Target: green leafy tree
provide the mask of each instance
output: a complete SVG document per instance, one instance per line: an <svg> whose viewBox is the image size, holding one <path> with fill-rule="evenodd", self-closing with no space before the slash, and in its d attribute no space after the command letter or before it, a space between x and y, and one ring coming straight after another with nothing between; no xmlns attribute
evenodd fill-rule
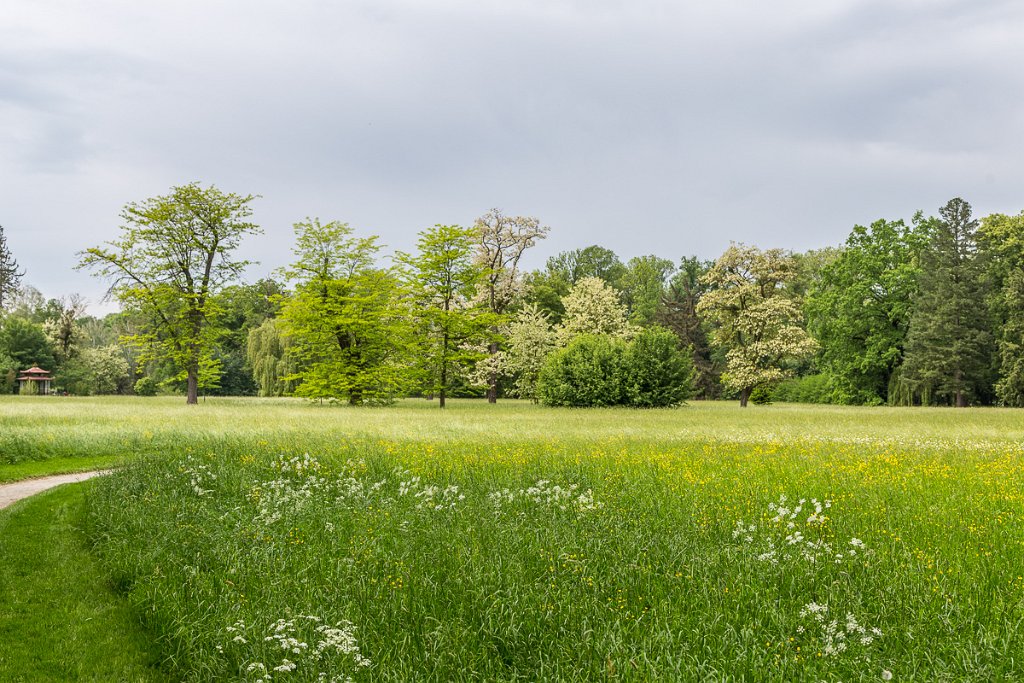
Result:
<svg viewBox="0 0 1024 683"><path fill-rule="evenodd" d="M592 245L585 248L562 252L548 260L544 269L530 274L526 281L527 298L528 302L537 304L539 308L547 314L554 325L561 322L564 311L562 300L579 281L588 277L597 277L616 288L621 288L621 281L625 274L626 268L614 252L598 245Z"/></svg>
<svg viewBox="0 0 1024 683"><path fill-rule="evenodd" d="M992 350L989 313L986 304L988 291L983 261L979 257L976 237L977 221L973 219L970 203L955 197L939 210L939 220L934 222L929 241L921 256L921 272L908 333L901 381L925 402L935 399L946 400L959 408L983 396Z"/></svg>
<svg viewBox="0 0 1024 683"><path fill-rule="evenodd" d="M292 345L289 354L296 360L297 370L290 378L299 381L294 393L310 398L346 400L353 405L390 403L405 387L409 378L402 361L406 358L405 340L409 337L405 317L398 308L399 284L394 273L375 264L379 248L377 237L357 238L347 224L334 221L322 224L318 219L295 224L296 244L294 250L297 260L286 271L287 278L296 282L294 293L283 302L282 317Z"/></svg>
<svg viewBox="0 0 1024 683"><path fill-rule="evenodd" d="M641 408L671 407L681 404L692 395L694 370L692 360L679 346L679 338L669 330L655 326L642 329L627 346L622 369L622 392L628 405Z"/></svg>
<svg viewBox="0 0 1024 683"><path fill-rule="evenodd" d="M185 380L188 405L197 403L201 368L209 371L214 348L224 329L218 318L220 310L215 299L224 286L238 278L249 262L231 258L245 236L261 232L258 226L248 221L254 196L225 193L214 187L204 188L197 183L172 188L170 194L128 204L122 211L122 237L103 246L81 252L79 266L111 281L111 292L125 308L137 311L146 325L132 340L147 352L146 358L167 360Z"/></svg>
<svg viewBox="0 0 1024 683"><path fill-rule="evenodd" d="M283 290L280 283L270 278L265 278L251 284L240 284L227 286L218 294L216 303L219 310L218 319L223 331L217 342L213 356L220 365L220 388L215 393L223 395L255 395L258 390L253 371L247 359L247 346L250 331L260 326L264 321L277 313L279 299Z"/></svg>
<svg viewBox="0 0 1024 683"><path fill-rule="evenodd" d="M703 282L711 288L701 299L697 307L698 313L706 316L715 323L714 337L717 343L726 349L726 369L722 376L723 384L739 393L740 405L746 407L752 391L757 386L777 382L791 375L793 364L811 357L816 350L816 344L801 326L802 318L800 303L786 288L796 277L794 258L780 249L760 250L754 247L732 244L703 277Z"/></svg>
<svg viewBox="0 0 1024 683"><path fill-rule="evenodd" d="M707 399L716 398L720 391L720 361L716 358L710 345L704 321L697 312L697 305L708 288L700 278L712 267L713 262L700 261L696 256L681 259L679 267L665 289L655 322L663 327L672 331L679 339L681 346L689 350L695 372L694 389L697 397Z"/></svg>
<svg viewBox="0 0 1024 683"><path fill-rule="evenodd" d="M666 288L666 281L675 268L671 261L652 255L631 258L620 281L623 292L623 298L627 308L630 321L636 325L647 326L653 322L658 311Z"/></svg>
<svg viewBox="0 0 1024 683"><path fill-rule="evenodd" d="M257 384L259 395L265 397L286 395L294 392L297 380L287 378L297 376L294 362L290 355L291 339L285 334L283 321L276 318L267 318L260 326L250 330L248 337L247 358Z"/></svg>
<svg viewBox="0 0 1024 683"><path fill-rule="evenodd" d="M134 390L137 395L142 396L156 396L158 389L158 383L150 377L141 377L134 383Z"/></svg>
<svg viewBox="0 0 1024 683"><path fill-rule="evenodd" d="M547 236L549 228L541 225L537 218L522 216L506 216L498 209L493 209L474 223L478 241L476 260L482 271L483 278L481 291L488 309L494 316L494 323L491 328L491 339L487 341L487 352L492 359L498 354L503 340L500 331L500 323L521 294L522 284L519 263L525 251ZM487 375L487 398L490 403L496 403L499 390L498 383L500 374L498 364L492 360Z"/></svg>
<svg viewBox="0 0 1024 683"><path fill-rule="evenodd" d="M0 354L5 355L13 361L18 372L37 366L45 370L53 371L56 366L56 360L52 346L41 325L37 324L18 316L6 316L0 325Z"/></svg>
<svg viewBox="0 0 1024 683"><path fill-rule="evenodd" d="M578 281L563 299L563 319L556 331L556 337L559 344L565 346L579 335L610 335L628 339L635 330L628 321L626 307L621 303L620 294L603 280L596 277L585 277Z"/></svg>
<svg viewBox="0 0 1024 683"><path fill-rule="evenodd" d="M0 393L7 394L13 393L16 386L16 380L18 369L18 363L7 353L5 349L0 348ZM2 342L2 336L0 336L0 342Z"/></svg>
<svg viewBox="0 0 1024 683"><path fill-rule="evenodd" d="M73 395L99 395L127 393L131 385L128 364L118 345L112 345L107 347L87 348L64 364L55 376L57 386Z"/></svg>
<svg viewBox="0 0 1024 683"><path fill-rule="evenodd" d="M459 377L484 356L476 349L487 340L489 330L495 323L494 314L478 304L478 294L483 281L483 271L473 258L477 236L476 229L451 225L437 225L420 233L417 255L398 252L395 259L402 265L411 309L410 314L415 318L419 339L420 372L425 392L438 395L441 409Z"/></svg>
<svg viewBox="0 0 1024 683"><path fill-rule="evenodd" d="M61 311L58 317L45 322L44 329L55 351L56 359L58 363L62 364L76 357L84 340L84 331L79 324L79 320L86 309L84 300L77 294L61 300Z"/></svg>
<svg viewBox="0 0 1024 683"><path fill-rule="evenodd" d="M626 341L606 334L584 334L574 338L567 346L550 354L541 371L538 384L538 392L540 399L545 405L573 407L600 407L620 405L625 401L622 384L622 375L626 352Z"/></svg>
<svg viewBox="0 0 1024 683"><path fill-rule="evenodd" d="M63 309L60 300L56 299L47 300L39 290L30 285L23 285L12 293L8 309L11 315L22 318L34 323L42 325L59 317Z"/></svg>
<svg viewBox="0 0 1024 683"><path fill-rule="evenodd" d="M559 275L570 285L574 285L584 278L593 277L600 278L613 287L619 287L627 270L619 258L612 250L596 245L592 245L584 248L563 252L549 259L547 263L547 270Z"/></svg>
<svg viewBox="0 0 1024 683"><path fill-rule="evenodd" d="M0 312L8 306L13 295L18 291L21 280L25 273L18 265L7 245L7 239L4 233L4 228L0 225Z"/></svg>
<svg viewBox="0 0 1024 683"><path fill-rule="evenodd" d="M843 252L843 248L826 247L821 249L814 249L799 253L794 253L796 276L791 286L791 291L797 296L805 299L821 280L825 269L835 262Z"/></svg>
<svg viewBox="0 0 1024 683"><path fill-rule="evenodd" d="M546 314L534 304L521 310L509 325L508 344L505 365L505 370L515 378L514 393L519 397L538 402L537 387L540 374L547 357L556 347L555 333Z"/></svg>
<svg viewBox="0 0 1024 683"><path fill-rule="evenodd" d="M836 258L822 268L805 304L809 331L820 344L819 365L830 382L833 402L845 404L879 404L887 401L903 359L913 300L916 295L920 273L920 253L927 236L927 226L919 212L909 227L902 221L877 220L868 227L855 226Z"/></svg>

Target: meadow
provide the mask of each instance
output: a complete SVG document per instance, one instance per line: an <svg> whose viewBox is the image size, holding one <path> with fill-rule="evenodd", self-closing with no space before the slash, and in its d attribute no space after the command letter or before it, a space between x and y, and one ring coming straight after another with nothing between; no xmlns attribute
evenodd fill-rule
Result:
<svg viewBox="0 0 1024 683"><path fill-rule="evenodd" d="M280 400L221 400L187 408L177 399L0 399L0 477L121 462L119 472L88 486L82 525L104 577L141 621L169 677L182 680L317 681L503 680L983 681L1024 679L1024 526L1024 422L1019 411L865 408L777 405L742 409L726 403L696 403L674 410L552 410L525 403L454 401L444 413L427 401L406 401L387 409L354 409Z"/></svg>

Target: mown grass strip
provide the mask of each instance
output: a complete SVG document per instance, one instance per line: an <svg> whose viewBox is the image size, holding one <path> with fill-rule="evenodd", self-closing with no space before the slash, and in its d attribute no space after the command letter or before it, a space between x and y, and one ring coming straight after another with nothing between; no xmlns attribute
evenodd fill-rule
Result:
<svg viewBox="0 0 1024 683"><path fill-rule="evenodd" d="M86 457L71 457L40 461L28 461L5 465L0 465L0 484L59 474L68 474L98 470L109 469L123 463L125 458L121 456L90 456Z"/></svg>
<svg viewBox="0 0 1024 683"><path fill-rule="evenodd" d="M44 681L168 681L156 666L158 655L128 605L113 592L87 546L82 527L88 483L57 488L21 502L0 513L0 643L0 680L15 682Z"/></svg>

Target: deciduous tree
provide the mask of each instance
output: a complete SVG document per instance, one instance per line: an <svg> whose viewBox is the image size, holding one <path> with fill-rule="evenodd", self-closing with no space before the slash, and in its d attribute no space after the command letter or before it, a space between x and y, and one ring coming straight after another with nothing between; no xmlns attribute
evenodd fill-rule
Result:
<svg viewBox="0 0 1024 683"><path fill-rule="evenodd" d="M79 324L79 319L85 311L85 302L79 295L75 294L61 300L61 310L59 316L46 322L44 329L55 351L56 359L59 363L63 363L75 357L79 351L85 335Z"/></svg>
<svg viewBox="0 0 1024 683"><path fill-rule="evenodd" d="M855 226L845 242L845 247L832 262L824 266L806 301L808 329L820 345L819 365L830 381L832 401L844 404L878 404L886 401L903 358L913 299L916 295L920 270L920 253L926 238L927 227L919 212L909 227L902 221L877 220L868 227Z"/></svg>
<svg viewBox="0 0 1024 683"><path fill-rule="evenodd" d="M703 277L703 282L711 287L698 304L697 311L717 323L714 333L715 341L726 349L726 369L722 376L723 384L739 392L740 406L746 407L751 393L756 386L779 381L793 373L787 364L806 359L815 352L817 346L800 325L802 321L800 302L786 290L795 277L795 262L791 255L779 249L760 250L754 247L734 244L730 246Z"/></svg>
<svg viewBox="0 0 1024 683"><path fill-rule="evenodd" d="M404 316L397 310L398 282L393 272L377 264L376 257L380 250L376 236L357 238L347 224L335 221L323 223L316 219L295 224L296 240L294 251L297 260L284 273L296 283L294 293L283 302L282 317L292 344L290 353L298 367L292 378L300 382L294 393L305 397L346 400L352 405L392 402L404 387L407 374L403 365L407 325Z"/></svg>
<svg viewBox="0 0 1024 683"><path fill-rule="evenodd" d="M636 325L646 326L652 323L658 311L666 286L667 279L674 269L674 265L671 261L652 255L631 258L621 279L624 300L630 321Z"/></svg>
<svg viewBox="0 0 1024 683"><path fill-rule="evenodd" d="M549 228L541 225L537 218L522 216L506 216L498 209L494 209L479 218L474 225L478 240L476 260L481 267L483 276L482 292L489 310L494 316L495 321L491 329L491 339L487 341L487 352L492 358L498 354L502 341L499 331L499 323L519 296L522 284L519 269L519 263L525 251L547 236ZM496 364L492 362L493 367L487 374L487 397L490 404L497 401L499 373Z"/></svg>
<svg viewBox="0 0 1024 683"><path fill-rule="evenodd" d="M613 251L597 245L592 245L585 248L562 252L548 260L544 269L531 273L526 280L529 301L537 304L541 310L548 314L553 325L560 323L564 312L562 298L567 295L574 285L585 277L597 277L616 288L620 288L626 269L618 257Z"/></svg>
<svg viewBox="0 0 1024 683"><path fill-rule="evenodd" d="M237 279L249 262L232 257L245 236L261 232L258 226L247 220L252 212L250 205L256 196L225 193L213 186L207 188L193 183L170 189L170 194L127 204L122 213L121 238L81 252L79 266L111 281L111 293L127 309L138 310L147 326L132 340L147 351L149 356L168 361L185 378L188 404L197 404L201 367L209 365L216 342L223 330L217 319L216 294L227 284Z"/></svg>
<svg viewBox="0 0 1024 683"><path fill-rule="evenodd" d="M550 323L547 315L535 305L521 309L509 326L508 341L508 350L506 356L506 371L515 377L515 394L521 398L528 398L537 403L537 384L541 370L547 357L556 347L555 332Z"/></svg>
<svg viewBox="0 0 1024 683"><path fill-rule="evenodd" d="M477 234L475 229L449 225L437 225L420 233L417 253L413 255L399 252L395 258L403 267L411 305L410 315L415 316L420 340L420 356L424 390L439 397L439 405L443 409L456 376L483 356L473 349L487 338L487 331L495 322L493 314L478 303L478 295L483 279L482 269L473 259Z"/></svg>
<svg viewBox="0 0 1024 683"><path fill-rule="evenodd" d="M37 365L43 369L52 371L56 365L53 349L41 325L36 324L19 316L8 316L0 322L0 355L6 355L14 361L16 370L20 372Z"/></svg>
<svg viewBox="0 0 1024 683"><path fill-rule="evenodd" d="M258 387L259 396L282 396L294 390L297 381L286 379L296 375L294 363L289 354L291 340L284 331L282 320L275 318L268 318L260 326L249 330L247 349L247 359Z"/></svg>
<svg viewBox="0 0 1024 683"><path fill-rule="evenodd" d="M624 338L629 338L635 329L628 323L626 308L621 302L620 294L603 280L596 277L585 277L578 281L563 299L564 316L557 330L557 342L564 347L576 337L582 335L609 335Z"/></svg>

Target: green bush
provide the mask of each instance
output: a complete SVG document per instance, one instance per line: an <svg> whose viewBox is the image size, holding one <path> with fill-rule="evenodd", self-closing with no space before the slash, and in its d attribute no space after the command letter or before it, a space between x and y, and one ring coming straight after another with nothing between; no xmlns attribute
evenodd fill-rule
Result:
<svg viewBox="0 0 1024 683"><path fill-rule="evenodd" d="M693 368L691 358L679 349L677 336L659 327L642 330L630 344L610 335L581 335L566 347L551 354L542 368L538 383L538 396L543 403L550 406L591 407L625 405L636 407L666 407L681 404L692 392Z"/></svg>
<svg viewBox="0 0 1024 683"><path fill-rule="evenodd" d="M155 396L157 392L157 384L155 380L150 377L146 376L136 381L134 388L136 394L140 396Z"/></svg>
<svg viewBox="0 0 1024 683"><path fill-rule="evenodd" d="M622 375L622 391L628 405L645 408L674 406L680 404L692 395L694 370L691 356L680 351L678 337L670 331L659 327L651 327L643 330L629 345L626 351Z"/></svg>
<svg viewBox="0 0 1024 683"><path fill-rule="evenodd" d="M761 384L755 387L750 394L750 401L756 405L768 405L772 403L772 388L768 385Z"/></svg>
<svg viewBox="0 0 1024 683"><path fill-rule="evenodd" d="M787 380L777 385L771 392L771 399L778 402L825 404L833 402L832 397L833 393L827 376L823 374L816 374Z"/></svg>
<svg viewBox="0 0 1024 683"><path fill-rule="evenodd" d="M604 335L580 335L564 348L554 352L549 356L541 371L538 383L538 395L544 404L554 406L590 407L619 405L623 403L621 384L622 367L626 353L626 344L619 339Z"/></svg>

